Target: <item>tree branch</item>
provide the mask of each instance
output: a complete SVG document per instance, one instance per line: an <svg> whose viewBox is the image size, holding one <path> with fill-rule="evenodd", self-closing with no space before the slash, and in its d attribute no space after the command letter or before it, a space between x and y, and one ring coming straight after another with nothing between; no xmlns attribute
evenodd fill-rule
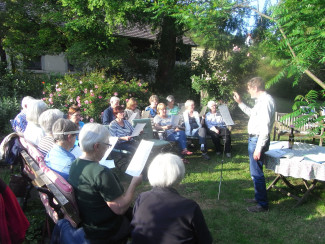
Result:
<svg viewBox="0 0 325 244"><path fill-rule="evenodd" d="M297 58L297 57L294 51L291 46L289 41L286 35L281 27L275 19L269 16L262 13L254 8L251 7L246 5L237 5L237 7L241 7L250 9L257 13L259 15L274 22L276 22L275 23L280 31L287 45L294 60ZM324 89L325 89L325 83L312 73L309 69L305 69L304 72L307 76L308 76L319 85Z"/></svg>

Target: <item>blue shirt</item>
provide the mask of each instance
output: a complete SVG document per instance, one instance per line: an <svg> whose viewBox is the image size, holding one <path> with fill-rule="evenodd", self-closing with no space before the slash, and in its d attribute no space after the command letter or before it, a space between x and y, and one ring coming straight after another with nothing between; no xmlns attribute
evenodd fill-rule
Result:
<svg viewBox="0 0 325 244"><path fill-rule="evenodd" d="M64 178L67 180L69 176L69 173L72 162L76 159L74 155L62 147L56 144L55 144L53 148L51 150L46 156L44 161L48 167L59 174Z"/></svg>
<svg viewBox="0 0 325 244"><path fill-rule="evenodd" d="M104 125L109 125L111 122L112 121L116 119L115 115L113 113L113 109L111 106L109 107L108 108L104 110L103 115L102 121Z"/></svg>
<svg viewBox="0 0 325 244"><path fill-rule="evenodd" d="M145 111L150 111L150 117L154 118L157 114L157 110L152 108L149 106L145 108Z"/></svg>
<svg viewBox="0 0 325 244"><path fill-rule="evenodd" d="M79 132L81 130L84 125L84 122L80 121L79 122ZM79 137L78 139L79 135L77 135L76 138L75 144L73 145L78 146L79 146Z"/></svg>
<svg viewBox="0 0 325 244"><path fill-rule="evenodd" d="M12 127L14 131L24 133L25 130L27 126L26 114L22 111L15 117L15 118L12 123Z"/></svg>

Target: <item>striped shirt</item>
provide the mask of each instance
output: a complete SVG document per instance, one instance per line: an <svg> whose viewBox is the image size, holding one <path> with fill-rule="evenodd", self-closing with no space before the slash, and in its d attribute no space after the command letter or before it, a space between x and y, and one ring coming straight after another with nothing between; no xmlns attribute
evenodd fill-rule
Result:
<svg viewBox="0 0 325 244"><path fill-rule="evenodd" d="M38 150L44 155L42 156L46 156L48 153L53 147L55 143L53 137L49 135L47 135L41 139L39 144L38 146Z"/></svg>
<svg viewBox="0 0 325 244"><path fill-rule="evenodd" d="M114 120L110 123L109 128L109 130L112 137L118 137L131 136L132 133L134 129L133 127L127 120L123 120L124 122L124 127L120 126L116 120ZM125 141L118 141L118 143L127 142Z"/></svg>

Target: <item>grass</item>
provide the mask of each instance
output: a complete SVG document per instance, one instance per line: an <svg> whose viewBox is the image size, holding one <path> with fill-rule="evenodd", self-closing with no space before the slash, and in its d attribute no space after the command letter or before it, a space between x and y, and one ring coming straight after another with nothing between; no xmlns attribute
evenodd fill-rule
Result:
<svg viewBox="0 0 325 244"><path fill-rule="evenodd" d="M325 235L322 229L325 225L325 208L324 204L325 194L325 187L323 183L319 183L307 202L297 208L293 208L297 200L283 195L278 191L272 190L267 193L270 203L270 211L263 213L249 213L246 209L247 205L243 198L252 198L254 194L253 184L250 177L247 150L247 136L246 129L247 121L242 116L239 120L235 120L235 125L232 132L232 159L225 158L223 165L223 175L219 201L218 199L219 187L222 164L222 156L216 156L214 151L210 149L209 154L212 160L206 161L201 158L199 151L189 157L190 164L186 165L186 176L177 189L181 195L194 200L199 203L210 231L213 237L214 243L238 243L242 244L253 243L325 243L324 239ZM36 202L32 202L27 209L26 215L33 224L34 228L28 231L28 237L39 234L39 225L45 219L36 214L35 210L43 208ZM274 171L264 169L267 185L275 178ZM150 189L149 183L144 182L136 192L146 191ZM1 169L0 176L8 180L8 174ZM129 177L122 177L123 184L128 185ZM297 184L302 185L299 179L292 179ZM211 140L208 147L213 148ZM32 241L25 241L25 243L37 243ZM39 236L34 236L37 240Z"/></svg>

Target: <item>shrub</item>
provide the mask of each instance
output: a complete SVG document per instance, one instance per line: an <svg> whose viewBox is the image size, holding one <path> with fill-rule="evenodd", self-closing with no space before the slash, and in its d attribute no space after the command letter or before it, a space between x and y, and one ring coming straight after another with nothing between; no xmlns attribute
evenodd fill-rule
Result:
<svg viewBox="0 0 325 244"><path fill-rule="evenodd" d="M28 72L20 72L12 73L9 71L0 76L0 97L5 96L9 96L13 97L14 96L20 101L23 97L28 95L36 98L40 98L42 96L43 84L55 84L56 79L61 76L30 73Z"/></svg>
<svg viewBox="0 0 325 244"><path fill-rule="evenodd" d="M123 81L120 77L106 78L104 72L95 71L85 75L75 74L67 74L54 85L49 84L45 84L45 88L43 92L43 99L50 107L54 107L66 112L71 105L76 104L81 108L82 116L86 121L95 122L100 122L102 113L108 106L108 102L112 96L119 96L121 105L125 105L130 97L135 97L138 101L139 106L143 102L147 103L148 98L147 91L147 83L133 79L129 81Z"/></svg>
<svg viewBox="0 0 325 244"><path fill-rule="evenodd" d="M0 100L0 131L2 135L5 135L10 133L11 131L12 133L12 128L9 120L12 119L18 114L20 106L20 102L18 102L15 96L11 97L1 97Z"/></svg>

